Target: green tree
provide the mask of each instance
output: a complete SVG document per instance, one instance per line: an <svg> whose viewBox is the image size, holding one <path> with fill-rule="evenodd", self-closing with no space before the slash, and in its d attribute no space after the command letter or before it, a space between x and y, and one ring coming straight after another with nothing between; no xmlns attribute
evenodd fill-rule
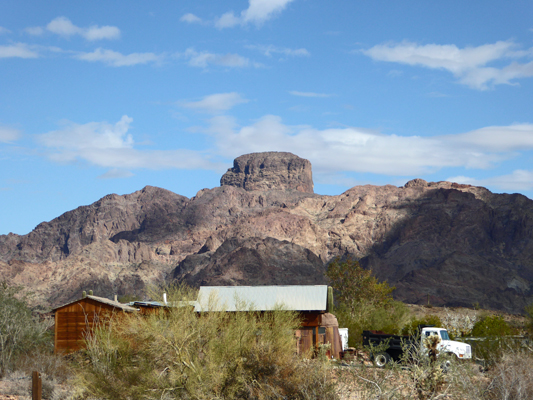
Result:
<svg viewBox="0 0 533 400"><path fill-rule="evenodd" d="M387 282L379 282L377 278L373 275L371 270L367 270L361 267L358 261L350 259L344 260L336 259L329 264L326 274L331 284L335 291L335 298L341 303L348 307L353 311L355 306L362 301L369 304L375 304L384 305L393 302L392 293L396 288L389 286Z"/></svg>
<svg viewBox="0 0 533 400"><path fill-rule="evenodd" d="M10 286L6 281L0 282L0 377L13 368L16 360L20 355L25 354L43 346L51 347L50 334L48 330L50 323L47 321L40 321L38 317L33 316L28 303L29 300L28 295L23 293L23 288L19 286Z"/></svg>
<svg viewBox="0 0 533 400"><path fill-rule="evenodd" d="M335 313L340 325L349 329L349 346L359 347L362 343L361 335L363 330L380 330L390 333L399 333L408 312L407 308L404 304L393 299L392 292L396 289L385 282L381 282L373 275L371 270L367 270L361 267L358 261L351 259L342 260L337 259L329 264L326 274L334 291L336 303Z"/></svg>

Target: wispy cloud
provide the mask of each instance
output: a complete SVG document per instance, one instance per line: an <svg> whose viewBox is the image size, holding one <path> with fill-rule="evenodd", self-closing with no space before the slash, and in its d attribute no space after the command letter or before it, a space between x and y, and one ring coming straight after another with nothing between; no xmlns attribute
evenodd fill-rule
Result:
<svg viewBox="0 0 533 400"><path fill-rule="evenodd" d="M192 109L204 112L215 113L228 110L239 104L246 103L250 101L239 94L235 92L223 93L208 95L198 101L188 102L179 102L178 104L183 107Z"/></svg>
<svg viewBox="0 0 533 400"><path fill-rule="evenodd" d="M56 18L46 25L46 29L51 32L65 37L69 37L75 35L83 36L86 40L93 41L105 39L118 39L120 36L120 29L114 26L101 26L94 25L86 28L82 28L75 25L67 18L62 16Z"/></svg>
<svg viewBox="0 0 533 400"><path fill-rule="evenodd" d="M4 27L0 26L0 35L4 34L8 34L12 32L8 29Z"/></svg>
<svg viewBox="0 0 533 400"><path fill-rule="evenodd" d="M131 66L140 64L155 63L162 61L163 57L162 55L157 55L153 53L133 53L126 55L115 51L99 48L94 51L89 53L81 53L74 56L74 58L85 61L94 62L101 62L114 67Z"/></svg>
<svg viewBox="0 0 533 400"><path fill-rule="evenodd" d="M126 178L134 176L134 174L130 171L119 168L113 168L98 177L100 179L117 179Z"/></svg>
<svg viewBox="0 0 533 400"><path fill-rule="evenodd" d="M260 64L252 62L247 58L236 54L226 53L228 54L219 54L207 52L206 51L198 52L194 48L189 48L183 53L176 54L178 57L188 59L188 64L193 67L206 68L210 65L215 65L236 68L243 68L251 66L258 67L260 66Z"/></svg>
<svg viewBox="0 0 533 400"><path fill-rule="evenodd" d="M432 173L447 168L459 168L475 170L487 170L533 151L533 124L485 127L470 132L430 137L385 134L376 130L354 127L319 129L309 126L295 126L284 124L279 116L267 115L247 125L240 126L234 117L226 115L215 115L209 119L206 127L196 129L195 134L205 134L211 137L211 146L200 151L183 148L160 150L141 150L130 132L132 119L125 115L115 125L104 122L91 122L86 124L64 123L61 129L43 134L38 136L38 142L45 148L48 158L54 162L67 163L81 162L110 169L101 178L129 177L133 169L200 169L221 170L221 163L212 161L222 158L229 159L252 152L273 151L288 151L310 160L317 175L339 174L354 172L409 177ZM481 180L462 176L449 177L452 181L499 188L503 190L533 190L533 171L517 170L510 174ZM225 111L248 100L234 92L209 95L197 101L180 103L183 107L216 113ZM0 129L0 137L2 141L16 140L18 132Z"/></svg>
<svg viewBox="0 0 533 400"><path fill-rule="evenodd" d="M477 131L462 134L430 137L389 135L373 130L361 128L344 128L320 130L310 127L294 127L283 124L280 117L269 115L250 125L239 128L233 119L222 116L212 119L208 131L215 137L218 151L228 157L232 157L251 152L271 150L289 151L313 161L313 168L322 172L340 171L363 172L401 176L410 176L431 173L443 168L452 167L479 169L486 169L519 155L515 150L520 147L522 151L533 150L533 143L526 136L533 137L533 124L529 124L484 128ZM479 132L498 131L506 135L507 145L500 148L496 133L487 135L485 143L477 136Z"/></svg>
<svg viewBox="0 0 533 400"><path fill-rule="evenodd" d="M0 58L35 58L40 57L38 53L30 48L27 44L21 43L15 43L17 44L10 45L0 46Z"/></svg>
<svg viewBox="0 0 533 400"><path fill-rule="evenodd" d="M41 27L28 27L24 29L24 33L25 32L33 36L39 36L43 34L44 34L45 30Z"/></svg>
<svg viewBox="0 0 533 400"><path fill-rule="evenodd" d="M19 139L21 135L20 131L16 129L5 127L0 126L0 143L10 143L15 141Z"/></svg>
<svg viewBox="0 0 533 400"><path fill-rule="evenodd" d="M500 84L510 84L517 79L533 76L533 61L525 63L512 62L503 67L488 67L488 63L510 59L529 58L533 57L533 48L526 51L519 51L516 44L512 41L499 41L495 43L472 47L459 48L454 44L444 45L433 44L423 45L405 41L401 43L393 43L377 45L367 50L362 50L362 53L378 61L392 62L435 69L443 69L452 73L461 83L480 90L485 90L492 86Z"/></svg>
<svg viewBox="0 0 533 400"><path fill-rule="evenodd" d="M482 179L478 179L465 176L453 176L445 179L449 181L477 186L496 188L507 192L533 190L533 171L518 169L509 174L503 175Z"/></svg>
<svg viewBox="0 0 533 400"><path fill-rule="evenodd" d="M517 151L529 149L533 149L533 124L523 123L525 124L515 124L507 126L491 126L460 134L442 136L443 140L454 143L464 149L470 149L478 151L487 151L500 153Z"/></svg>
<svg viewBox="0 0 533 400"><path fill-rule="evenodd" d="M132 119L125 115L117 123L111 124L104 122L92 122L85 124L78 124L66 121L62 129L39 135L37 139L47 150L47 155L50 160L61 163L85 162L100 167L110 168L109 172L100 177L118 177L119 173L126 177L130 169L165 169L169 168L190 169L220 169L220 166L211 162L207 156L203 153L185 149L169 150L137 150L132 135L128 133Z"/></svg>
<svg viewBox="0 0 533 400"><path fill-rule="evenodd" d="M305 48L295 49L286 48L282 47L278 47L273 45L247 45L246 48L259 51L266 56L270 57L274 54L279 54L287 56L310 56L310 54Z"/></svg>
<svg viewBox="0 0 533 400"><path fill-rule="evenodd" d="M188 14L184 14L180 19L180 21L190 23L201 23L203 22L202 19L195 15L191 13L186 13Z"/></svg>
<svg viewBox="0 0 533 400"><path fill-rule="evenodd" d="M320 93L310 92L290 91L289 92L290 94L295 96L304 97L309 97L324 98L331 97L334 95L330 94Z"/></svg>
<svg viewBox="0 0 533 400"><path fill-rule="evenodd" d="M236 16L233 11L227 12L215 21L215 26L220 29L233 27L237 25L246 25L251 23L260 26L273 17L283 11L292 0L249 0L249 5L247 9L241 11L240 15Z"/></svg>

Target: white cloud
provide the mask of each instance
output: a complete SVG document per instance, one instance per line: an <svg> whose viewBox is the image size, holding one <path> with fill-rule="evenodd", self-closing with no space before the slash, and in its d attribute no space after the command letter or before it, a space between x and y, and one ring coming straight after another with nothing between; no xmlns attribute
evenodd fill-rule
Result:
<svg viewBox="0 0 533 400"><path fill-rule="evenodd" d="M8 34L12 32L8 29L4 27L0 26L0 35L3 34Z"/></svg>
<svg viewBox="0 0 533 400"><path fill-rule="evenodd" d="M233 12L227 12L215 21L215 26L220 29L233 27L242 23L241 19L235 16Z"/></svg>
<svg viewBox="0 0 533 400"><path fill-rule="evenodd" d="M332 94L328 94L311 92L290 91L289 91L290 94L295 96L304 97L316 97L323 98L330 97L334 96Z"/></svg>
<svg viewBox="0 0 533 400"><path fill-rule="evenodd" d="M189 60L188 62L190 66L206 68L210 65L216 65L228 67L239 68L249 67L250 66L259 67L260 64L251 62L248 58L235 54L227 53L229 54L218 54L206 52L198 52L192 48L189 48L183 53L176 55Z"/></svg>
<svg viewBox="0 0 533 400"><path fill-rule="evenodd" d="M9 143L18 140L20 137L20 131L17 130L12 128L4 127L0 126L0 143Z"/></svg>
<svg viewBox="0 0 533 400"><path fill-rule="evenodd" d="M106 39L116 39L120 37L120 32L119 28L112 26L104 26L100 27L96 25L91 26L87 28L81 28L73 24L68 18L62 16L56 18L49 23L45 28L49 31L56 34L67 37L74 35L79 35L90 41Z"/></svg>
<svg viewBox="0 0 533 400"><path fill-rule="evenodd" d="M215 26L220 29L232 27L239 25L246 25L250 23L260 26L265 22L283 11L289 3L294 0L249 0L249 4L248 8L242 11L238 17L231 11L224 14L215 21Z"/></svg>
<svg viewBox="0 0 533 400"><path fill-rule="evenodd" d="M33 36L39 36L43 34L44 33L44 29L41 27L28 27L24 29L24 33L25 32Z"/></svg>
<svg viewBox="0 0 533 400"><path fill-rule="evenodd" d="M100 179L109 179L126 178L134 176L134 174L130 171L118 168L113 168L98 177Z"/></svg>
<svg viewBox="0 0 533 400"><path fill-rule="evenodd" d="M226 157L233 157L243 154L271 150L288 151L311 160L315 169L322 172L339 171L364 172L401 176L408 176L432 173L440 169L450 167L481 169L492 168L502 161L518 156L514 150L521 146L522 151L533 150L533 143L527 139L527 129L531 129L531 125L497 127L498 132L506 132L507 141L515 145L500 148L495 134L487 139L488 144L475 135L493 128L485 128L473 133L431 137L409 136L401 136L360 128L343 128L319 130L311 127L296 127L284 125L279 117L269 115L248 126L238 127L233 119L221 116L211 120L208 132L215 138L218 151Z"/></svg>
<svg viewBox="0 0 533 400"><path fill-rule="evenodd" d="M288 56L310 56L310 54L305 48L295 49L285 48L279 47L272 45L248 45L244 47L251 49L258 50L266 56L271 57L273 53L276 54L280 54Z"/></svg>
<svg viewBox="0 0 533 400"><path fill-rule="evenodd" d="M206 96L201 100L193 102L184 102L178 103L183 107L211 113L215 113L228 110L232 108L236 105L249 102L249 100L243 97L239 94L235 92L225 93L214 94Z"/></svg>
<svg viewBox="0 0 533 400"><path fill-rule="evenodd" d="M466 133L446 136L443 136L444 139L464 148L468 147L482 151L503 152L518 151L522 150L533 149L533 124L514 124L509 126L494 126L486 127Z"/></svg>
<svg viewBox="0 0 533 400"><path fill-rule="evenodd" d="M186 13L188 14L184 14L180 19L180 21L190 23L202 23L202 19L191 13Z"/></svg>
<svg viewBox="0 0 533 400"><path fill-rule="evenodd" d="M241 15L244 23L248 23L250 22L259 25L263 23L271 18L275 15L281 13L292 0L249 0L249 6L247 10L242 11Z"/></svg>
<svg viewBox="0 0 533 400"><path fill-rule="evenodd" d="M39 57L39 54L33 50L30 49L29 46L23 43L19 43L5 46L0 46L0 58L35 58Z"/></svg>
<svg viewBox="0 0 533 400"><path fill-rule="evenodd" d="M48 147L55 148L61 148L73 151L78 151L84 149L95 149L99 150L110 149L124 149L133 147L133 138L127 134L130 125L133 120L125 115L114 126L107 123L92 122L82 125L72 123L67 125L65 129L47 133L39 136L39 140Z"/></svg>
<svg viewBox="0 0 533 400"><path fill-rule="evenodd" d="M100 40L105 39L116 39L120 37L120 31L117 27L111 26L104 26L100 27L96 26L92 26L83 31L82 36L90 41Z"/></svg>
<svg viewBox="0 0 533 400"><path fill-rule="evenodd" d="M90 53L82 53L75 56L74 57L80 60L95 62L102 62L108 65L116 67L137 65L139 64L156 63L162 61L162 56L151 53L132 53L127 55L107 49L99 48Z"/></svg>
<svg viewBox="0 0 533 400"><path fill-rule="evenodd" d="M111 124L103 122L92 122L85 124L66 123L63 129L42 134L38 136L38 141L48 149L48 156L51 161L63 163L71 163L81 161L101 167L110 168L109 176L103 175L103 177L117 176L119 169L125 175L129 169L165 169L169 168L192 169L220 169L220 165L210 161L206 154L186 149L140 151L136 149L132 135L128 133L132 119L125 115L115 124Z"/></svg>
<svg viewBox="0 0 533 400"><path fill-rule="evenodd" d="M533 190L533 171L518 169L520 170L515 170L510 174L481 179L464 176L456 176L446 179L449 181L460 183L499 189L503 191L510 192L518 191Z"/></svg>
<svg viewBox="0 0 533 400"><path fill-rule="evenodd" d="M421 66L434 69L443 69L452 73L461 83L480 90L486 90L490 85L505 84L511 84L515 79L533 76L533 62L522 64L514 62L502 68L488 67L489 63L511 58L521 58L533 55L533 48L526 51L516 51L517 45L511 41L499 41L493 44L487 44L476 47L466 47L461 49L454 45L439 45L435 44L421 45L405 41L398 44L387 44L377 45L367 50L363 50L362 53L378 61L394 62L414 66Z"/></svg>

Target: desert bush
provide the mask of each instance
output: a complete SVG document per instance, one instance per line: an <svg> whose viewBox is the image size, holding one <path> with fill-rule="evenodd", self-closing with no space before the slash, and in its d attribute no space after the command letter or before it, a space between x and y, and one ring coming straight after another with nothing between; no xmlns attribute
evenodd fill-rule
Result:
<svg viewBox="0 0 533 400"><path fill-rule="evenodd" d="M533 374L531 374L531 366L533 362L533 353L531 349L522 347L522 348L505 350L500 359L491 372L492 379L487 391L487 398L497 400L524 400L533 398Z"/></svg>
<svg viewBox="0 0 533 400"><path fill-rule="evenodd" d="M445 307L445 315L442 320L443 325L447 330L450 336L454 338L462 337L470 335L475 324L478 320L477 315L470 316L465 313L463 314L456 312L452 313Z"/></svg>
<svg viewBox="0 0 533 400"><path fill-rule="evenodd" d="M500 337L514 334L516 333L511 327L503 318L502 316L496 315L487 315L475 323L472 330L471 335L475 337Z"/></svg>
<svg viewBox="0 0 533 400"><path fill-rule="evenodd" d="M41 319L37 316L33 316L29 304L29 296L23 292L23 288L19 286L10 286L5 281L0 283L0 377L15 367L16 360L22 355L34 352L39 349L50 352L52 349L52 343L49 328L53 323L51 319Z"/></svg>
<svg viewBox="0 0 533 400"><path fill-rule="evenodd" d="M525 307L524 311L527 318L526 326L525 327L529 336L533 336L533 303Z"/></svg>
<svg viewBox="0 0 533 400"><path fill-rule="evenodd" d="M473 327L471 335L475 337L479 337L484 339L472 343L473 356L478 359L483 360L486 366L494 365L500 361L504 351L515 348L519 345L510 338L506 337L517 332L500 316L496 315L486 315L479 320Z"/></svg>
<svg viewBox="0 0 533 400"><path fill-rule="evenodd" d="M169 302L176 307L146 316L128 315L121 319L114 319L96 329L91 337L86 339L87 349L81 352L78 359L77 382L87 396L109 399L177 399L263 399L286 398L296 399L335 398L334 384L329 375L331 370L320 360L304 361L294 354L296 348L294 330L300 325L296 314L281 309L266 313L246 311L249 305L242 304L241 312L208 312L198 315L181 299L193 297L187 288L181 287L169 292ZM216 299L209 299L209 310L217 309Z"/></svg>

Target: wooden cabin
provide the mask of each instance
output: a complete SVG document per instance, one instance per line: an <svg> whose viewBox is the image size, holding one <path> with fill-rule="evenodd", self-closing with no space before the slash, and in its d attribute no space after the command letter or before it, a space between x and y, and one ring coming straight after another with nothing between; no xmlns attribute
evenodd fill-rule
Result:
<svg viewBox="0 0 533 400"><path fill-rule="evenodd" d="M210 287L206 286L200 287L198 298L195 308L196 312L206 312L221 311L230 312L247 311L240 308L244 304L254 311L265 312L277 310L281 305L286 310L295 311L299 313L302 320L302 326L295 333L297 340L297 353L304 353L312 349L317 350L320 344L330 344L331 346L327 353L329 357L339 359L342 351L342 346L337 319L334 315L329 312L333 301L331 292L326 285L291 285L283 286L228 286ZM217 298L215 307L210 299Z"/></svg>
<svg viewBox="0 0 533 400"><path fill-rule="evenodd" d="M83 343L86 336L97 326L101 323L105 323L110 319L127 312L136 312L137 309L121 303L117 301L91 295L86 295L80 299L54 309L55 315L55 326L54 353L69 353L78 350L83 347Z"/></svg>

